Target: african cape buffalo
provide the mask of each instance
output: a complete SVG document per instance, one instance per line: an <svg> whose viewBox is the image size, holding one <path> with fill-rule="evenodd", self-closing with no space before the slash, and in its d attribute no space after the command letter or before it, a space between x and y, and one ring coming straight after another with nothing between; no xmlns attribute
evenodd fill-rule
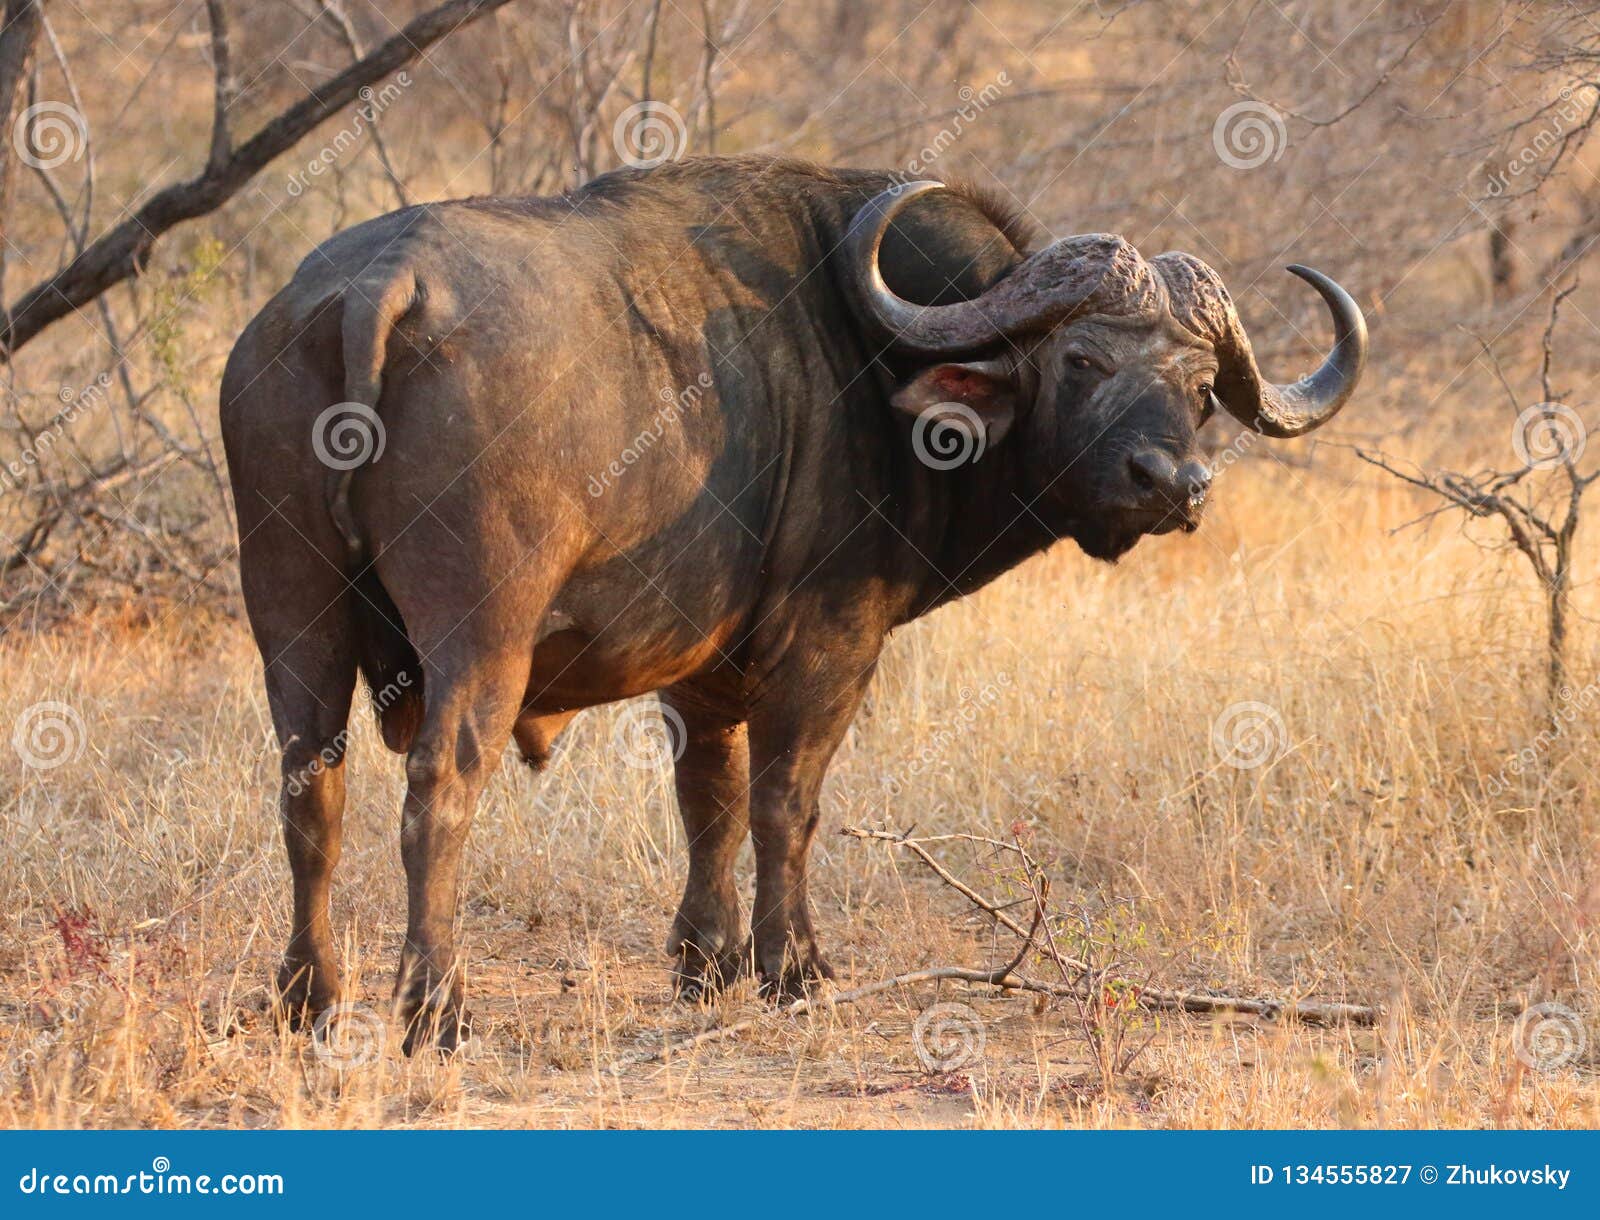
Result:
<svg viewBox="0 0 1600 1220"><path fill-rule="evenodd" d="M1267 436L1295 437L1324 423L1350 399L1366 357L1366 326L1352 298L1321 273L1296 267L1331 310L1336 344L1317 372L1286 386L1265 381L1221 278L1192 255L1145 258L1115 235L1071 236L1031 253L1026 226L979 192L785 160L703 159L609 174L558 198L482 198L410 207L344 231L316 248L237 340L221 385L221 419L239 524L242 586L283 757L282 821L293 878L293 929L277 984L287 1012L303 1020L339 998L328 896L340 850L346 726L359 669L374 694L385 743L407 759L401 838L409 916L396 993L408 1051L430 1036L451 1047L462 1034L462 982L453 942L461 852L478 796L510 737L535 766L577 710L655 691L683 726L675 785L689 849L688 882L668 942L680 988L694 995L752 965L767 989L787 994L828 973L807 906L807 854L819 822L819 786L893 628L974 590L1063 537L1110 561L1147 535L1197 527L1209 480L1195 433L1217 405ZM758 874L747 934L732 866L748 831Z"/></svg>

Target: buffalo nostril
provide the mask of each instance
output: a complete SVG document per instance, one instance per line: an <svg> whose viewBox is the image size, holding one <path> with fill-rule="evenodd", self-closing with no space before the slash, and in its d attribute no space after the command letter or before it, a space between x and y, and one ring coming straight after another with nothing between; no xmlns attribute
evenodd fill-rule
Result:
<svg viewBox="0 0 1600 1220"><path fill-rule="evenodd" d="M1212 471L1203 463L1192 459L1184 462L1178 469L1179 481L1186 491L1191 504L1197 504L1205 499L1212 481Z"/></svg>
<svg viewBox="0 0 1600 1220"><path fill-rule="evenodd" d="M1129 459L1129 474L1133 487L1142 494L1149 496L1170 496L1178 489L1178 468L1165 454L1153 449L1145 449L1132 454Z"/></svg>

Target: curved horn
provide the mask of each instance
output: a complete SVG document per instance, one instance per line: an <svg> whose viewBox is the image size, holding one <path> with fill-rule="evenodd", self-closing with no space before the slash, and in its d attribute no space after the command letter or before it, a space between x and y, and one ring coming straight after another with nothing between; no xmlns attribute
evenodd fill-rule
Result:
<svg viewBox="0 0 1600 1220"><path fill-rule="evenodd" d="M1299 437L1327 423L1352 397L1364 367L1368 350L1368 334L1362 311L1352 297L1334 280L1311 268L1296 264L1286 269L1313 286L1327 305L1334 321L1335 346L1316 371L1286 386L1265 381L1261 376L1242 325L1230 302L1227 310L1228 324L1217 348L1220 367L1216 395L1230 414L1253 430L1274 439Z"/></svg>
<svg viewBox="0 0 1600 1220"><path fill-rule="evenodd" d="M1091 234L1062 239L1032 255L979 298L945 305L921 307L896 295L885 282L877 261L884 235L899 212L915 198L946 187L937 181L919 181L885 189L855 215L842 245L843 264L850 287L869 315L901 347L923 352L950 354L981 348L1010 335L1049 328L1077 312L1122 311L1155 290L1148 266L1130 244L1111 234Z"/></svg>

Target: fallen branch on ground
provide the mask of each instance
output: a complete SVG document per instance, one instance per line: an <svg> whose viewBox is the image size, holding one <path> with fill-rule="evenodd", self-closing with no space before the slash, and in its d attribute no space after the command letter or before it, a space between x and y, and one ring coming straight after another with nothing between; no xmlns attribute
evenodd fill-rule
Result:
<svg viewBox="0 0 1600 1220"><path fill-rule="evenodd" d="M1058 998L1083 998L1095 973L1088 964L1059 953L1051 939L1041 946L1036 937L1046 920L1044 873L1022 845L963 833L919 838L880 829L849 827L840 832L849 837L887 842L909 850L937 876L992 919L1021 938L1022 946L1009 964L990 971L958 966L935 966L907 972L844 991L823 990L781 1006L771 1016L795 1017L848 1005L900 988L926 982L955 981ZM1250 998L1155 988L1125 980L1100 978L1093 985L1128 985L1140 1005L1150 1009L1202 1014L1241 1014L1276 1020L1286 1016L1311 1025L1375 1025L1380 1009L1370 1006L1327 1001ZM960 839L1015 854L1028 870L1034 905L1032 926L1024 928L999 905L958 879L927 850L927 843ZM610 1066L611 1074L736 1037L771 1018L765 1014L666 1041L658 1048L623 1056ZM1031 952L1039 955L1068 978L1075 974L1085 981L1056 983L1033 979L1016 972Z"/></svg>
<svg viewBox="0 0 1600 1220"><path fill-rule="evenodd" d="M1378 1007L1329 1001L1250 998L1156 988L1129 980L1116 979L1104 981L1131 985L1143 1007L1192 1013L1232 1013L1274 1019L1289 1016L1306 1023L1324 1025L1344 1024L1373 1025L1379 1016ZM882 841L908 849L940 878L994 920L1027 941L1034 950L1065 973L1083 975L1092 973L1087 963L1065 956L1052 947L1033 945L1032 935L998 905L960 881L927 850L926 844L943 841L962 840L1017 854L1032 875L1040 871L1037 864L1021 845L964 833L918 838L882 829L846 827L840 833L858 839ZM1081 994L1081 988L1053 985L1050 994L1065 995ZM1042 985L1031 987L1017 986L1017 990L1039 990Z"/></svg>

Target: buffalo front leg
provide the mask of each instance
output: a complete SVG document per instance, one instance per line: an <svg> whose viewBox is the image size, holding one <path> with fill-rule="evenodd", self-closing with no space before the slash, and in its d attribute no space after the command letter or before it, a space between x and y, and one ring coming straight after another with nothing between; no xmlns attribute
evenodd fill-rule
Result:
<svg viewBox="0 0 1600 1220"><path fill-rule="evenodd" d="M757 863L756 896L752 922L753 951L764 994L787 999L803 994L809 982L834 977L817 944L808 895L808 857L820 820L819 795L827 767L860 702L874 665L870 664L821 690L816 682L793 684L781 706L762 706L750 719L751 765L755 778L751 789L750 822Z"/></svg>
<svg viewBox="0 0 1600 1220"><path fill-rule="evenodd" d="M735 861L748 832L749 770L748 734L744 724L696 708L689 698L667 696L663 700L665 707L682 718L683 738L674 766L677 798L690 860L685 888L667 943L667 953L674 958L673 977L679 996L695 1000L737 978L747 967L749 947L734 876Z"/></svg>

